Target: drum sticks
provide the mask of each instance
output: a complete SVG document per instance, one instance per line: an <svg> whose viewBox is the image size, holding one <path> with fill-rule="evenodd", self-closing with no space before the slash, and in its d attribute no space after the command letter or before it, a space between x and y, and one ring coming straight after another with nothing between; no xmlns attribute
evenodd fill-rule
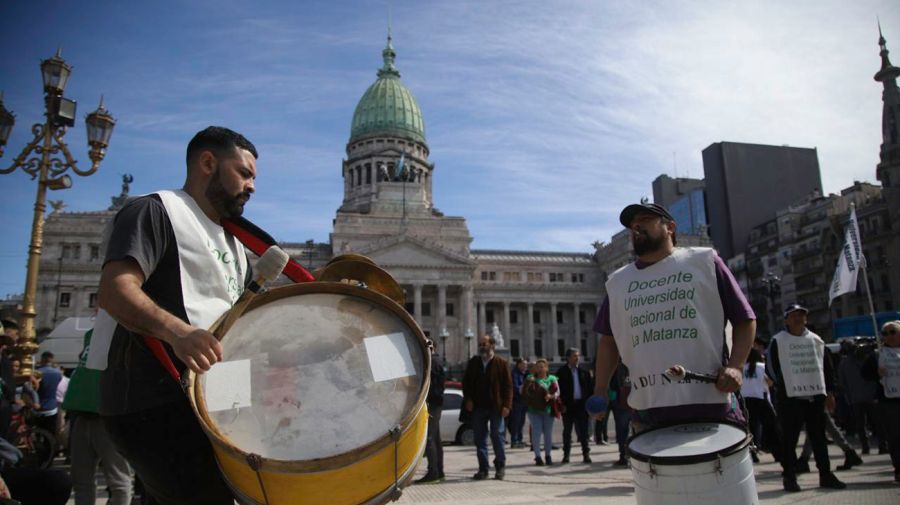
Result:
<svg viewBox="0 0 900 505"><path fill-rule="evenodd" d="M696 373L685 369L682 365L674 365L664 372L665 375L671 379L676 380L681 380L685 379L694 380L707 383L717 383L717 378L715 375L709 374Z"/></svg>

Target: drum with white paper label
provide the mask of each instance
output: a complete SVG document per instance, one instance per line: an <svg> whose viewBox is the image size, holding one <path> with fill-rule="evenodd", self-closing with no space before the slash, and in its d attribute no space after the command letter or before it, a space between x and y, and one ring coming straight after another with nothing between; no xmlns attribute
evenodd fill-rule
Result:
<svg viewBox="0 0 900 505"><path fill-rule="evenodd" d="M428 385L430 357L422 330L401 306L379 293L358 286L334 282L316 282L276 288L257 297L222 337L224 361L204 374L194 377L190 397L203 427L211 439L219 465L238 500L246 504L320 504L383 503L392 498L413 475L425 444L427 415L424 403Z"/></svg>
<svg viewBox="0 0 900 505"><path fill-rule="evenodd" d="M635 484L635 494L638 505L713 504L729 503L744 505L754 505L759 504L749 447L751 438L742 427L724 423L691 423L652 429L639 433L628 441L628 451Z"/></svg>

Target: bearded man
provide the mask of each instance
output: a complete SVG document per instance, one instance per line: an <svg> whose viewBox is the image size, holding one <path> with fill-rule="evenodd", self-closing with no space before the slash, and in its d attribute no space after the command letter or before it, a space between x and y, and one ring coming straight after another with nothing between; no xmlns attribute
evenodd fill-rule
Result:
<svg viewBox="0 0 900 505"><path fill-rule="evenodd" d="M255 187L257 151L251 142L238 133L223 127L210 127L196 134L187 147L187 176L182 190L161 191L129 201L115 217L103 266L99 292L100 311L95 322L91 354L101 355L106 365L100 380L100 414L105 428L118 451L129 461L149 493L161 504L186 505L231 505L234 501L219 471L209 442L198 423L179 382L170 377L143 341L143 335L161 339L180 374L188 368L201 375L222 358L222 347L207 328L237 300L252 277L244 249L238 241L221 227L222 219L240 216Z"/></svg>
<svg viewBox="0 0 900 505"><path fill-rule="evenodd" d="M613 272L606 284L608 296L601 306L594 328L599 335L596 356L597 367L594 390L596 395L606 397L609 382L620 358L630 371L631 388L627 403L633 408L632 427L636 432L663 424L700 421L720 421L745 422L733 393L739 390L742 382L742 368L751 347L756 327L755 315L730 271L712 248L676 248L676 221L665 208L656 204L642 203L627 206L620 214L620 223L630 231L636 261ZM675 364L697 373L716 375L715 385L687 379L677 380L663 373ZM726 320L732 324L732 343L729 350L725 336Z"/></svg>
<svg viewBox="0 0 900 505"><path fill-rule="evenodd" d="M471 422L473 427L478 463L478 471L472 476L476 481L488 478L489 468L487 441L489 432L494 452L495 479L503 480L505 473L505 456L503 434L504 419L509 415L512 404L513 393L511 372L507 361L495 354L496 341L493 336L486 334L478 339L478 354L469 360L463 379L464 408L471 413Z"/></svg>

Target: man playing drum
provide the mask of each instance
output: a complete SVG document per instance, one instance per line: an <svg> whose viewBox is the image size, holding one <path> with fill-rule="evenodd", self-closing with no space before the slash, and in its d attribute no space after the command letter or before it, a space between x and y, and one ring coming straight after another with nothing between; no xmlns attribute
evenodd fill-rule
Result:
<svg viewBox="0 0 900 505"><path fill-rule="evenodd" d="M846 487L831 471L825 436L825 410L834 411L835 399L832 393L834 380L831 362L827 354L824 343L820 337L806 328L808 310L797 303L786 307L784 315L786 329L776 334L773 338L768 351L767 374L775 381L776 395L776 408L784 439L784 450L780 461L783 468L783 488L789 492L800 492L796 474L796 446L801 428L805 425L808 437L811 441L819 477L820 487L842 489Z"/></svg>
<svg viewBox="0 0 900 505"><path fill-rule="evenodd" d="M744 422L733 393L739 390L742 382L742 369L754 337L756 324L755 315L730 271L714 250L707 248L676 248L676 222L665 208L656 204L642 203L627 206L620 214L620 221L630 232L637 261L614 272L606 283L608 295L599 312L594 329L600 335L596 353L597 367L594 390L595 395L605 397L619 358L629 368L632 388L627 402L634 410L631 427L637 431L664 424L698 421L725 421ZM663 373L675 364L695 372L716 375L715 386L688 379L676 380ZM726 320L731 322L733 343L729 354L725 334ZM605 412L594 416L601 419Z"/></svg>
<svg viewBox="0 0 900 505"><path fill-rule="evenodd" d="M187 147L187 176L182 190L157 192L128 202L115 218L101 276L99 299L102 310L96 319L91 355L105 363L95 367L102 368L100 410L105 426L118 450L127 458L151 495L161 504L199 504L232 505L233 498L218 470L208 438L202 431L180 384L170 376L144 343L143 335L161 339L180 374L187 368L200 375L222 358L222 347L207 328L238 299L251 278L245 252L239 242L222 228L221 219L240 216L254 189L257 152L252 143L238 133L222 127L210 127L196 134Z"/></svg>

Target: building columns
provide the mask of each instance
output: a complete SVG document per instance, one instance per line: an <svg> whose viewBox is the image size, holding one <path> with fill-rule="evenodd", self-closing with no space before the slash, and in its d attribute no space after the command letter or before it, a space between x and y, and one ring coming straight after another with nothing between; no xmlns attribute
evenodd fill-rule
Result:
<svg viewBox="0 0 900 505"><path fill-rule="evenodd" d="M441 335L442 332L447 330L446 309L446 294L447 286L443 284L439 284L437 287L437 326L433 340ZM442 348L441 352L444 352Z"/></svg>
<svg viewBox="0 0 900 505"><path fill-rule="evenodd" d="M422 322L421 312L422 306L422 288L423 288L421 284L413 284L414 292L414 318L421 326Z"/></svg>
<svg viewBox="0 0 900 505"><path fill-rule="evenodd" d="M551 332L551 343L552 347L549 349L544 349L544 354L548 356L555 356L558 344L557 303L555 302L550 302ZM552 351L554 352L547 352Z"/></svg>
<svg viewBox="0 0 900 505"><path fill-rule="evenodd" d="M574 329L574 334L573 345L569 346L581 350L581 335L580 308L580 304L576 301L573 306L574 306L573 311L574 323L573 321Z"/></svg>
<svg viewBox="0 0 900 505"><path fill-rule="evenodd" d="M478 303L478 321L476 330L479 336L483 335L487 333L486 324L486 302L483 300Z"/></svg>
<svg viewBox="0 0 900 505"><path fill-rule="evenodd" d="M509 341L511 333L510 310L510 301L503 301L503 328L502 332L504 339L504 345Z"/></svg>
<svg viewBox="0 0 900 505"><path fill-rule="evenodd" d="M527 317L526 324L527 332L526 337L520 346L520 351L523 357L528 359L534 354L534 341L535 337L534 330L534 304L531 302L527 302Z"/></svg>

